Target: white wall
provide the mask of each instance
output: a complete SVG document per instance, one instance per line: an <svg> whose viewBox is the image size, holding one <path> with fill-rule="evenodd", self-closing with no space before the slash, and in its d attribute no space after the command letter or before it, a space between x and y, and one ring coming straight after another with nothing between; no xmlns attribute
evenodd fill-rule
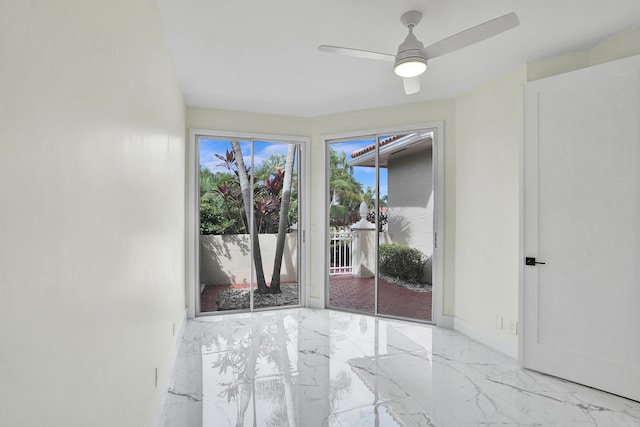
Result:
<svg viewBox="0 0 640 427"><path fill-rule="evenodd" d="M187 128L231 131L236 132L259 133L290 135L299 136L308 136L314 119L298 117L287 116L214 109L208 109L189 107L186 110Z"/></svg>
<svg viewBox="0 0 640 427"><path fill-rule="evenodd" d="M523 140L523 86L526 81L526 70L523 66L456 99L456 149L457 171L456 184L456 261L455 312L456 320L485 331L497 341L493 345L515 356L517 347L517 337L504 329L495 329L495 316L502 317L505 325L518 320L520 193L521 172L520 163Z"/></svg>
<svg viewBox="0 0 640 427"><path fill-rule="evenodd" d="M640 25L620 32L588 49L563 55L547 58L527 64L527 80L532 81L576 70L590 66L596 65L635 55L640 55Z"/></svg>
<svg viewBox="0 0 640 427"><path fill-rule="evenodd" d="M184 105L161 28L157 6L153 0L93 2L74 0L4 2L0 21L0 271L0 426L149 426L160 394L154 384L155 367L159 369L161 386L174 341L173 324L179 329L184 313Z"/></svg>

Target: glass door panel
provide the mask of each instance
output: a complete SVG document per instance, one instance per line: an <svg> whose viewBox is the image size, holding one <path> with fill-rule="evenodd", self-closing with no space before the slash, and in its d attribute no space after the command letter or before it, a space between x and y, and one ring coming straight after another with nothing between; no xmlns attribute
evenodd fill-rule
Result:
<svg viewBox="0 0 640 427"><path fill-rule="evenodd" d="M379 209L378 226L379 232L378 269L378 314L429 321L432 321L431 260L433 253L434 198L433 185L433 150L431 137L417 133L379 137Z"/></svg>
<svg viewBox="0 0 640 427"><path fill-rule="evenodd" d="M329 270L328 303L329 307L375 314L375 300L376 242L374 204L376 191L375 138L365 138L331 143L329 147L329 255ZM365 160L354 164L354 159L359 157Z"/></svg>
<svg viewBox="0 0 640 427"><path fill-rule="evenodd" d="M199 139L200 187L200 266L199 277L201 297L200 312L209 312L250 308L250 283L252 282L250 230L239 178L238 166L231 141L222 139ZM250 151L250 142L237 142L239 150Z"/></svg>

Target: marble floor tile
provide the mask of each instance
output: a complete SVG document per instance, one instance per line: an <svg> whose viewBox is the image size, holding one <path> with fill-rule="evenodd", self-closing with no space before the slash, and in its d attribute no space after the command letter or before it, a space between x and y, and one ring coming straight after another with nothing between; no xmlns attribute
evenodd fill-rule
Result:
<svg viewBox="0 0 640 427"><path fill-rule="evenodd" d="M519 368L517 362L455 331L419 324L335 311L299 308L266 312L214 316L188 321L181 342L170 388L166 396L162 419L162 427L243 426L338 427L377 426L600 426L640 426L640 403L628 400L562 380Z"/></svg>

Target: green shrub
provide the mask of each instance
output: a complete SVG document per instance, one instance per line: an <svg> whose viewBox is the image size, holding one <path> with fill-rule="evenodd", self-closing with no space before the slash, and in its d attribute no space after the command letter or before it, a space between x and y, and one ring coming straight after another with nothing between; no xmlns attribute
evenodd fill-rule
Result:
<svg viewBox="0 0 640 427"><path fill-rule="evenodd" d="M347 206L341 205L330 205L330 227L340 227L347 226L351 225L359 220L359 216L356 209L352 209Z"/></svg>
<svg viewBox="0 0 640 427"><path fill-rule="evenodd" d="M423 281L423 268L427 259L425 255L417 249L399 244L381 244L379 251L380 262L379 263L381 273L391 277L398 278L408 282L419 283Z"/></svg>
<svg viewBox="0 0 640 427"><path fill-rule="evenodd" d="M200 234L206 235L213 234L217 235L226 234L239 234L244 232L244 224L235 218L239 216L239 212L233 212L237 215L229 215L230 206L225 206L223 199L215 198L210 201L201 201L200 206Z"/></svg>

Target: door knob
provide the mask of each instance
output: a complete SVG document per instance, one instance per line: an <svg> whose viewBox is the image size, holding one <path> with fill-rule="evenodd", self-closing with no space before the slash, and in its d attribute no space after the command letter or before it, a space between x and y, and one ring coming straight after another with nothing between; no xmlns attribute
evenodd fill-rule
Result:
<svg viewBox="0 0 640 427"><path fill-rule="evenodd" d="M544 262L538 262L535 257L526 257L525 260L525 264L530 266L534 266L537 264L547 264Z"/></svg>

